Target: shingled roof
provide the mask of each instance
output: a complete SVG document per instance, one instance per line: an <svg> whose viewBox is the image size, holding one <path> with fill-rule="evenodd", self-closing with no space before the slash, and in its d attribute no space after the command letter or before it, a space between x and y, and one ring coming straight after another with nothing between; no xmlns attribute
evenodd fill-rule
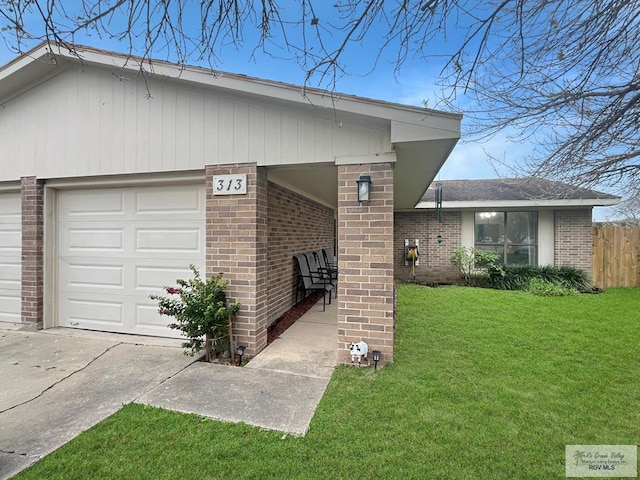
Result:
<svg viewBox="0 0 640 480"><path fill-rule="evenodd" d="M462 203L477 204L484 204L488 203L505 204L512 202L519 204L527 203L560 206L579 203L585 205L611 205L619 202L620 198L614 195L585 188L577 187L565 183L532 177L523 178L509 178L474 180L443 180L432 183L417 207L428 208L434 205L436 188L442 188L443 208L451 207L452 202L457 206L463 206Z"/></svg>

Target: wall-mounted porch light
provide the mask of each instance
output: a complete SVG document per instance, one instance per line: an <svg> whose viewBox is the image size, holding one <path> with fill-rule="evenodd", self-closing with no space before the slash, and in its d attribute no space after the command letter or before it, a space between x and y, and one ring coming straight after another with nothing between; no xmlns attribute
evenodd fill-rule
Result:
<svg viewBox="0 0 640 480"><path fill-rule="evenodd" d="M372 358L374 362L374 371L377 370L377 365L381 358L381 352L378 350L374 350L372 353Z"/></svg>
<svg viewBox="0 0 640 480"><path fill-rule="evenodd" d="M241 366L242 364L242 358L244 354L246 347L242 345L239 345L236 350L236 354L237 354L239 358L238 362L238 366Z"/></svg>
<svg viewBox="0 0 640 480"><path fill-rule="evenodd" d="M358 203L369 203L370 201L371 186L372 184L370 176L360 176L359 180L356 181L358 186Z"/></svg>

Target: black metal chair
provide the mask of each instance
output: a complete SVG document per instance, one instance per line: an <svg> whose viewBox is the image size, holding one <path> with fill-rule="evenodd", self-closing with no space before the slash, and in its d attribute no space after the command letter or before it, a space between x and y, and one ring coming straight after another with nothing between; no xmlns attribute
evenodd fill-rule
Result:
<svg viewBox="0 0 640 480"><path fill-rule="evenodd" d="M331 304L331 292L334 288L333 284L321 275L319 271L312 272L305 254L297 254L293 256L298 269L298 276L296 292L296 306L298 303L298 293L302 291L302 301L306 296L308 291L316 290L317 291L323 291L323 312L326 308L326 295L329 291L329 304Z"/></svg>
<svg viewBox="0 0 640 480"><path fill-rule="evenodd" d="M336 270L337 272L337 265L333 260L333 259L329 257L327 250L323 248L322 250L321 248L321 253L328 268L331 268Z"/></svg>
<svg viewBox="0 0 640 480"><path fill-rule="evenodd" d="M337 268L332 267L328 265L321 250L320 252L313 252L317 266L319 270L323 275L327 276L329 280L334 287L335 294L333 295L337 298L338 272Z"/></svg>

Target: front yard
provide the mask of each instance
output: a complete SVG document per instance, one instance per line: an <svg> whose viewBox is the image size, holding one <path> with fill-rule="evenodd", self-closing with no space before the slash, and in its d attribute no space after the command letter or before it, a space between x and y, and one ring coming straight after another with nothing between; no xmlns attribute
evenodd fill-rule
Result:
<svg viewBox="0 0 640 480"><path fill-rule="evenodd" d="M241 425L227 424L137 405L128 406L16 477L20 479L148 478L153 479L196 478L343 478L490 479L564 478L565 444L639 444L640 436L640 289L611 289L603 294L553 298L535 297L525 293L457 287L430 288L410 285L398 287L398 317L396 363L381 370L338 367L304 439Z"/></svg>

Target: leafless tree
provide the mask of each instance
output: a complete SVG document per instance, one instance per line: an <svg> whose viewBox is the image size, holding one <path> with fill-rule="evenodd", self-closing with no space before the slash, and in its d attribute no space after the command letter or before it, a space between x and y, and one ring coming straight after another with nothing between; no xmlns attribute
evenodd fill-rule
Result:
<svg viewBox="0 0 640 480"><path fill-rule="evenodd" d="M523 172L585 186L616 186L629 192L640 189L640 2L631 0L586 1L582 0L335 0L329 3L324 0L216 0L0 0L0 25L5 43L18 53L36 41L49 40L71 49L80 36L122 41L130 53L147 58L164 56L177 63L208 62L212 67L231 47L250 46L271 55L293 59L306 71L307 82L332 90L340 76L350 72L345 59L348 52L366 47L371 54L371 69L376 68L381 55L392 53L397 71L408 58L429 61L446 46L446 64L441 76L445 103L464 112L469 120L468 132L475 140L506 130L515 142L525 139L536 146L521 164Z"/></svg>
<svg viewBox="0 0 640 480"><path fill-rule="evenodd" d="M612 217L615 221L622 222L629 225L635 225L640 226L640 195L636 195L628 198L615 207L613 211Z"/></svg>

